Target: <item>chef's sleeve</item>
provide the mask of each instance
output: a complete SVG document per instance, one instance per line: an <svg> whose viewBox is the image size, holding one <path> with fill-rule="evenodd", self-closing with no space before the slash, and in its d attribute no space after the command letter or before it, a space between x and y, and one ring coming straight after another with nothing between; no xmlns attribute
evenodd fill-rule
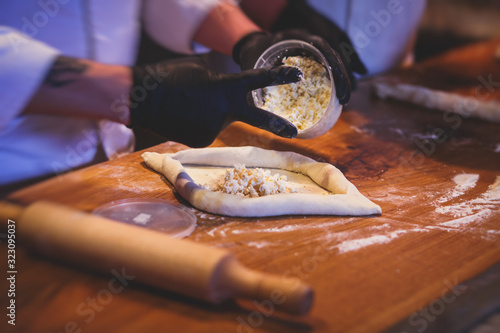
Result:
<svg viewBox="0 0 500 333"><path fill-rule="evenodd" d="M147 34L160 45L172 51L185 54L192 54L194 45L192 39L199 27L210 12L218 5L223 2L236 3L232 0L144 0L143 15L144 28Z"/></svg>
<svg viewBox="0 0 500 333"><path fill-rule="evenodd" d="M22 33L14 29L0 25L0 100L2 104L0 111L0 130L5 129L9 123L21 113L37 90L59 53L57 50L41 42L37 41Z"/></svg>

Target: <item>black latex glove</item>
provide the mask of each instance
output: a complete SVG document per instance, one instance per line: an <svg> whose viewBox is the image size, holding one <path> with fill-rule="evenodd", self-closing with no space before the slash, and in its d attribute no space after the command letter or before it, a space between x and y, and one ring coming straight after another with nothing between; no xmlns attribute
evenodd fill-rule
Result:
<svg viewBox="0 0 500 333"><path fill-rule="evenodd" d="M217 74L209 71L202 60L198 58L182 58L149 66L133 68L133 86L130 99L131 128L138 127L149 130L168 139L183 143L192 147L200 147L210 145L221 130L234 121L242 121L254 126L264 129L283 137L292 138L297 135L297 128L286 120L269 112L257 108L247 101L248 95L251 90L271 85L295 82L299 80L300 70L290 67L277 67L270 70L263 69L247 71L236 74Z"/></svg>
<svg viewBox="0 0 500 333"><path fill-rule="evenodd" d="M331 67L335 85L337 98L341 104L345 105L349 101L351 92L351 86L349 77L342 60L339 54L331 48L327 42L320 37L312 35L304 30L292 29L278 32L270 35L262 32L254 32L242 38L233 48L233 58L240 66L243 70L253 68L260 55L270 46L284 40L295 39L302 40L311 44L321 51Z"/></svg>
<svg viewBox="0 0 500 333"><path fill-rule="evenodd" d="M314 35L320 36L326 40L333 49L339 53L346 68L350 78L353 89L355 89L356 81L352 73L367 74L366 68L355 51L351 41L344 31L333 22L326 17L315 10L304 0L288 0L288 4L275 22L271 30L274 32L294 28L303 29Z"/></svg>

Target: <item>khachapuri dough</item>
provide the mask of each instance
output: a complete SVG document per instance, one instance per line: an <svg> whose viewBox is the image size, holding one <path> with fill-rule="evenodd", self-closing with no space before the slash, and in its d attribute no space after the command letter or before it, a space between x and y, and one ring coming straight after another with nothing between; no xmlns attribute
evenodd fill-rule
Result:
<svg viewBox="0 0 500 333"><path fill-rule="evenodd" d="M354 185L345 178L341 171L330 164L317 162L311 158L292 152L283 152L263 149L255 147L221 147L183 150L174 154L161 154L153 152L144 152L142 156L147 166L164 175L180 194L195 207L206 212L230 216L251 217L285 215L369 215L381 213L381 208L361 194Z"/></svg>

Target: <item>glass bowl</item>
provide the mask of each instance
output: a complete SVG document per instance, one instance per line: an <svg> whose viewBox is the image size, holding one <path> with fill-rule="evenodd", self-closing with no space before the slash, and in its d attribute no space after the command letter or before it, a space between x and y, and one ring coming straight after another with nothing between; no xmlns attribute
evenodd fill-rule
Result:
<svg viewBox="0 0 500 333"><path fill-rule="evenodd" d="M196 226L196 216L185 208L161 199L125 199L110 202L99 207L94 210L92 214L121 222L138 226L168 234L174 238L182 238L190 235Z"/></svg>
<svg viewBox="0 0 500 333"><path fill-rule="evenodd" d="M277 66L282 65L282 58L292 56L303 56L310 57L322 65L328 71L329 79L331 83L331 96L327 107L320 119L311 126L303 130L298 130L297 138L307 139L317 137L325 133L331 129L337 121L341 113L342 107L336 97L335 88L332 71L326 59L319 50L307 42L299 40L286 40L275 44L270 47L260 56L253 68L263 68L268 69ZM264 108L264 96L263 89L252 90L252 97L256 106L260 108Z"/></svg>

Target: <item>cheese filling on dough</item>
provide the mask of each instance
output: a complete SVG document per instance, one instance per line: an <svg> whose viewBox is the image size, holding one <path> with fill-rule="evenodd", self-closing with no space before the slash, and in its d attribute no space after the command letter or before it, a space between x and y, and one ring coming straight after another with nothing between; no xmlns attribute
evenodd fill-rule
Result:
<svg viewBox="0 0 500 333"><path fill-rule="evenodd" d="M303 72L303 79L298 82L284 85L274 86L264 88L264 109L265 109L285 118L295 125L300 130L304 130L315 124L323 115L329 103L331 92L331 84L327 70L320 64L315 61L311 58L298 56L286 57L283 60L283 65L298 67Z"/></svg>
<svg viewBox="0 0 500 333"><path fill-rule="evenodd" d="M277 174L271 175L271 171L258 168L252 169L248 169L242 164L235 164L233 169L227 170L224 177L224 180L211 187L207 185L201 186L208 190L247 197L256 197L275 194L288 193L296 192L287 184L287 176Z"/></svg>

